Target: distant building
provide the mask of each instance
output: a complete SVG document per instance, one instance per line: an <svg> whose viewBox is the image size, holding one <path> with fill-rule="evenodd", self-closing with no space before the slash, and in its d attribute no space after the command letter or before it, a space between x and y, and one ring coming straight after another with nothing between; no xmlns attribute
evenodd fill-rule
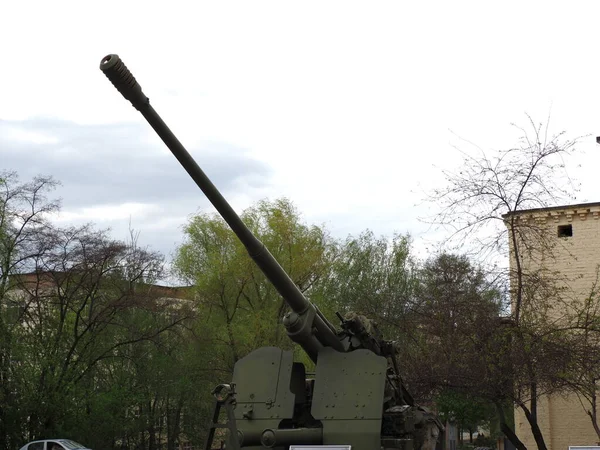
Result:
<svg viewBox="0 0 600 450"><path fill-rule="evenodd" d="M510 232L510 220L515 220L516 226L521 226L527 231L527 225L535 225L536 232L529 233L528 237L543 240L544 244L531 252L523 255L521 260L526 270L547 269L558 272L568 280L569 296L564 300L583 298L589 294L597 276L597 269L600 262L600 202L539 209L524 210L505 215L505 220ZM569 446L593 446L598 444L598 438L580 400L574 395L570 396L543 396L538 401L538 422L549 450L568 450ZM515 426L517 435L529 449L537 448L528 422L520 408L515 410ZM569 308L569 302L557 306L556 314L562 313ZM515 257L512 246L510 250L511 268L515 263Z"/></svg>
<svg viewBox="0 0 600 450"><path fill-rule="evenodd" d="M457 450L458 436L458 430L455 424L451 423L452 422L447 421L445 425L444 440L444 450Z"/></svg>

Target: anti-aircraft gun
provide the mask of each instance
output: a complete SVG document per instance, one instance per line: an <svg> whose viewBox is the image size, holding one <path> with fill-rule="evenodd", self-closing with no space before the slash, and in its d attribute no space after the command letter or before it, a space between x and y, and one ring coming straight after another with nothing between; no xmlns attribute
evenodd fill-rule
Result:
<svg viewBox="0 0 600 450"><path fill-rule="evenodd" d="M434 415L416 404L404 385L399 372L396 343L384 340L375 322L353 312L345 317L338 314L342 326L339 330L327 320L317 307L306 298L265 246L255 237L152 107L135 78L117 55L111 54L101 59L100 68L118 90L142 114L242 242L250 255L292 310L283 317L283 324L289 337L301 346L316 366L314 378L307 379L304 364L293 361L292 352L272 347L259 348L235 363L232 383L217 386L213 392L217 402L205 450L211 450L216 429L228 428L226 450L254 447L282 449L302 447L312 449L325 446L349 450L401 449L406 450L433 450L439 434L443 427ZM226 409L227 424L218 423L221 406Z"/></svg>

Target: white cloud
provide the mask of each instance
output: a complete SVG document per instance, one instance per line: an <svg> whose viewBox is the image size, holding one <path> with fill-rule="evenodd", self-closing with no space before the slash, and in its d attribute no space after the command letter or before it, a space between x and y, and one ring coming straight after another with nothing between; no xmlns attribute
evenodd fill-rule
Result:
<svg viewBox="0 0 600 450"><path fill-rule="evenodd" d="M74 222L93 222L98 223L102 226L104 222L123 221L132 218L143 221L151 214L159 213L161 209L158 205L138 203L122 203L124 204L106 205L102 205L80 208L72 210L66 208L59 212L53 219L57 223Z"/></svg>
<svg viewBox="0 0 600 450"><path fill-rule="evenodd" d="M46 144L56 144L60 141L56 137L42 132L36 131L22 127L10 125L2 128L3 138L7 140L22 143L28 143L41 145Z"/></svg>

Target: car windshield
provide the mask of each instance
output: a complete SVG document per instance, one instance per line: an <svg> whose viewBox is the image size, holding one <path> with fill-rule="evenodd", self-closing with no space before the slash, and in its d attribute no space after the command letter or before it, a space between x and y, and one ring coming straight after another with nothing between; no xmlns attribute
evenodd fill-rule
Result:
<svg viewBox="0 0 600 450"><path fill-rule="evenodd" d="M59 441L66 449L70 450L79 449L85 449L86 447L74 441L70 440L61 440Z"/></svg>

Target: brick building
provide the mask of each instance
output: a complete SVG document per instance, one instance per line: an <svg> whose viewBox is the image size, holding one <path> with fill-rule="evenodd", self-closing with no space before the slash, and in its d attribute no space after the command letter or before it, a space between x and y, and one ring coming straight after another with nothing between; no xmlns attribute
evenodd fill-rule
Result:
<svg viewBox="0 0 600 450"><path fill-rule="evenodd" d="M564 288L564 298L551 314L558 319L566 316L570 307L590 294L593 285L597 278L597 269L600 262L600 202L539 209L525 210L503 216L510 231L511 223L525 230L529 227L537 231L528 233L528 239L534 236L538 239L543 239L544 243L533 250L522 251L521 260L525 270L547 269L549 276L553 272L561 275L557 279ZM549 450L568 450L569 446L592 446L599 445L598 438L593 428L592 423L578 398L574 395L568 396L542 396L538 402L538 422ZM529 449L537 448L528 423L521 409L515 409L515 432ZM510 252L511 268L515 266L515 256L511 245Z"/></svg>

